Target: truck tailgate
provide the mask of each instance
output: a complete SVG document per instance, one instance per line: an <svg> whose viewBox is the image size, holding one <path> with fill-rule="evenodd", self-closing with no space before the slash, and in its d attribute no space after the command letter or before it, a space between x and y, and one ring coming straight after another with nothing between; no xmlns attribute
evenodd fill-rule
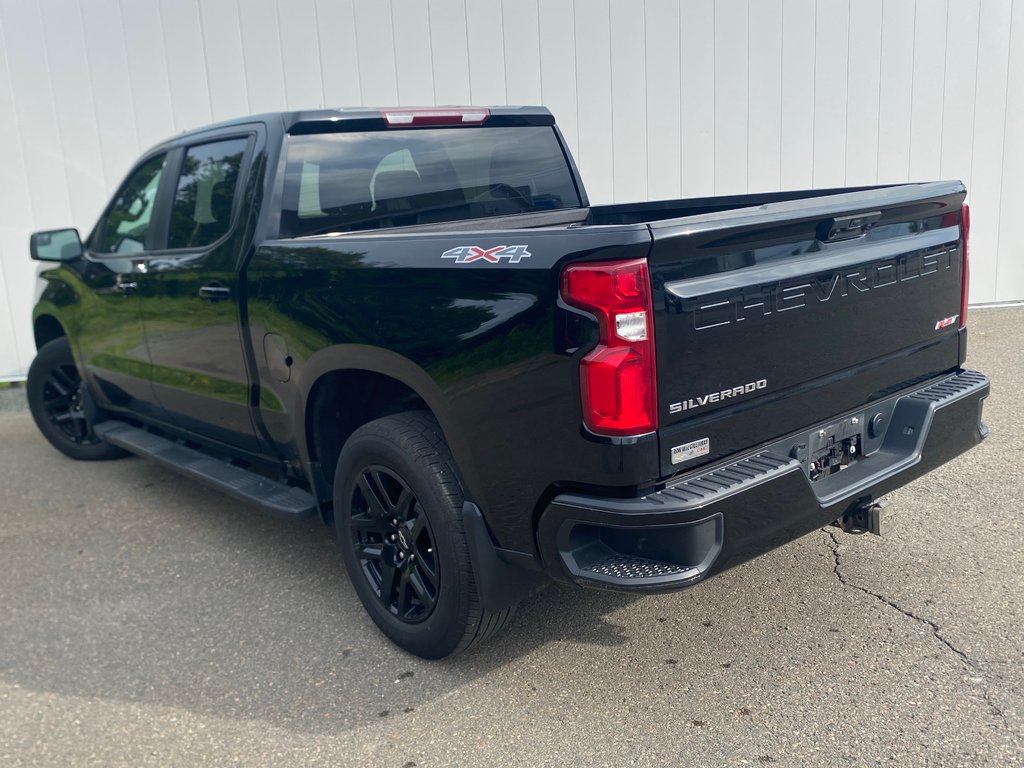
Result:
<svg viewBox="0 0 1024 768"><path fill-rule="evenodd" d="M961 210L966 191L959 181L889 187L785 202L652 223L653 245L649 261L654 292L661 464L664 474L676 473L814 424L954 368L962 362L960 321L964 256L961 244Z"/></svg>

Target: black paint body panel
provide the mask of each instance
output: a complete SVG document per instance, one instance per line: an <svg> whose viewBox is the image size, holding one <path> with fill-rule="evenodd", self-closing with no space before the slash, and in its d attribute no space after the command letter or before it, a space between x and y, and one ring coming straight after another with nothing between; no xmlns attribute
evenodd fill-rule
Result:
<svg viewBox="0 0 1024 768"><path fill-rule="evenodd" d="M279 408L265 406L261 412L272 440L305 460L308 444L304 408L319 377L333 370L351 368L373 371L408 383L434 411L451 446L468 492L483 511L504 548L533 550L533 510L550 487L562 482L633 487L654 480L659 475L655 436L628 445L592 436L582 431L577 372L579 352L569 352L563 329L567 313L558 307L558 268L569 260L643 258L651 240L645 228L568 229L560 226L519 232L429 233L329 237L267 243L258 248L247 270L250 329L253 347L261 350L266 333L281 336L293 361L288 382L275 381L269 360L258 359L259 377ZM532 256L517 265L447 264L440 255L448 249L467 244L487 248L527 243Z"/></svg>

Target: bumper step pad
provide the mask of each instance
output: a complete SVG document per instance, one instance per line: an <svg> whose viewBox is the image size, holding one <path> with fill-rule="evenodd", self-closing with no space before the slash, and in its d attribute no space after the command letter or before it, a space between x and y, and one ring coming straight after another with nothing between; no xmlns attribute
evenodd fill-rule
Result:
<svg viewBox="0 0 1024 768"><path fill-rule="evenodd" d="M581 570L587 573L608 577L619 580L648 579L657 577L682 575L695 569L682 566L629 555L615 553Z"/></svg>
<svg viewBox="0 0 1024 768"><path fill-rule="evenodd" d="M316 510L315 500L311 494L300 488L290 486L208 455L146 430L118 421L105 421L95 426L94 431L103 440L138 455L153 459L163 465L224 492L241 501L255 505L268 514L282 519L299 520L312 516Z"/></svg>

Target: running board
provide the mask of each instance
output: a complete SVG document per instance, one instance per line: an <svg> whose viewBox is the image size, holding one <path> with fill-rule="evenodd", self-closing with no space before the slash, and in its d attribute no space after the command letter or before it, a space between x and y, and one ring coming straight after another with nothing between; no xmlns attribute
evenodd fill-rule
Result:
<svg viewBox="0 0 1024 768"><path fill-rule="evenodd" d="M153 433L119 421L103 421L94 427L95 434L106 442L143 457L150 458L167 467L215 488L241 501L253 504L269 515L287 520L300 520L312 516L317 509L313 495L299 488L290 486L210 456Z"/></svg>

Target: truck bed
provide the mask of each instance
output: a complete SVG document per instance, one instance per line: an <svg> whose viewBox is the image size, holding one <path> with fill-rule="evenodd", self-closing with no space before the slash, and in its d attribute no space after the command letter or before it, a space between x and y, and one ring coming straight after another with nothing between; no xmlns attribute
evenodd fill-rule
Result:
<svg viewBox="0 0 1024 768"><path fill-rule="evenodd" d="M427 223L376 229L371 232L357 231L337 233L338 236L358 237L389 232L435 232L513 230L558 226L586 225L591 226L641 224L761 206L795 200L802 201L820 197L828 197L862 191L887 189L891 185L867 187L803 190L698 198L690 198L604 205L453 221Z"/></svg>

